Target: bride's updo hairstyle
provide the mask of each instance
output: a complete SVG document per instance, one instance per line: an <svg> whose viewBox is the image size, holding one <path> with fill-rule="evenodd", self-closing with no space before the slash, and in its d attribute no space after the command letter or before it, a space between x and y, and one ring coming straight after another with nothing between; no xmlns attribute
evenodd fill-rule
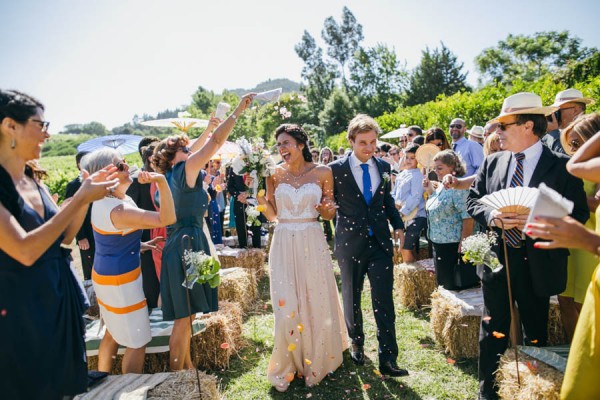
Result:
<svg viewBox="0 0 600 400"><path fill-rule="evenodd" d="M312 154L311 154L308 142L309 140L308 136L304 130L299 126L295 124L282 124L276 129L275 134L275 138L277 141L278 136L285 133L293 137L297 143L297 144L303 144L302 153L305 162L312 162Z"/></svg>

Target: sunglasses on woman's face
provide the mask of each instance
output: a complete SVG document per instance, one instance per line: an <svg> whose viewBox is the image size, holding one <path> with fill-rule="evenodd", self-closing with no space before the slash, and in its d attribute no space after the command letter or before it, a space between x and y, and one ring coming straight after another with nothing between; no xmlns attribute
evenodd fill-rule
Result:
<svg viewBox="0 0 600 400"><path fill-rule="evenodd" d="M573 140L569 142L569 144L573 150L576 150L580 148L582 144L577 140Z"/></svg>

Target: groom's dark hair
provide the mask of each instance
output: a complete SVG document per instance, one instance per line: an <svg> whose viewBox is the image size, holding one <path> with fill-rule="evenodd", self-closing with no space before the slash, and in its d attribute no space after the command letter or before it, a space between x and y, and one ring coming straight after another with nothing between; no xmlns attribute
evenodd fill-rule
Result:
<svg viewBox="0 0 600 400"><path fill-rule="evenodd" d="M312 155L309 146L309 140L308 136L304 130L298 125L294 124L282 124L276 129L275 136L276 141L278 136L285 133L291 136L295 139L298 144L303 144L302 154L305 161L312 162Z"/></svg>

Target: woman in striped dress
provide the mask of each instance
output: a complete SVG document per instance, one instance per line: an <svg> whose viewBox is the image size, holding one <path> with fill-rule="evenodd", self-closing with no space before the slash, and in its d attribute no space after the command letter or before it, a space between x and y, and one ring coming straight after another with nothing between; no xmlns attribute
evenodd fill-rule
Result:
<svg viewBox="0 0 600 400"><path fill-rule="evenodd" d="M156 183L161 196L161 207L159 212L146 211L138 208L130 197L125 194L132 181L129 172L129 168L118 151L111 149L101 149L87 155L82 160L82 167L89 171L99 170L111 164L117 166L119 184L110 195L93 203L92 218L96 248L92 277L93 284L97 297L101 315L107 329L99 347L98 360L98 370L110 373L119 345L126 347L122 365L122 373L142 373L145 353L145 346L151 339L148 310L143 290L140 262L140 251L142 230L165 226L175 222L175 211L169 187L163 175L144 171L139 172L138 179L140 184Z"/></svg>

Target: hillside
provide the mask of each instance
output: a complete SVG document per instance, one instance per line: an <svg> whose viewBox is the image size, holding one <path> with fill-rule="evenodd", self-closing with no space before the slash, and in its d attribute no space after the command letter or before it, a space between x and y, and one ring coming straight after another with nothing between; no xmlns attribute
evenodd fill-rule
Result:
<svg viewBox="0 0 600 400"><path fill-rule="evenodd" d="M260 83L253 88L249 89L240 88L229 90L228 91L236 93L239 97L249 92L261 92L281 87L284 93L289 92L298 92L300 88L300 84L285 78L279 79L270 79L266 81Z"/></svg>

